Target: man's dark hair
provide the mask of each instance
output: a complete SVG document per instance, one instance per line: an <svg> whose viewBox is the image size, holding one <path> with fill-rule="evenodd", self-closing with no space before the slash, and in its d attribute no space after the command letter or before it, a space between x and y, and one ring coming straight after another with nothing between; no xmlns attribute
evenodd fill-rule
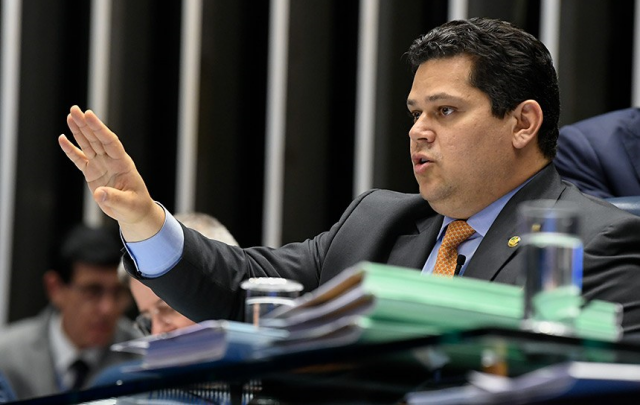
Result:
<svg viewBox="0 0 640 405"><path fill-rule="evenodd" d="M470 84L488 95L492 106L492 113L495 117L502 118L509 112L514 110L521 102L531 98L540 104L544 118L538 136L538 144L544 156L550 159L555 158L558 135L558 123L560 111L559 89L556 74L550 54L546 47L532 35L505 21L482 18L472 18L468 20L451 21L435 28L413 42L407 53L414 73L422 63L434 59L466 55L470 57L473 65L469 80Z"/></svg>
<svg viewBox="0 0 640 405"><path fill-rule="evenodd" d="M71 280L73 276L73 266L77 263L83 263L92 265L107 266L113 266L115 272L121 258L121 252L122 244L116 232L108 228L94 228L83 225L76 225L65 237L59 249L54 269L60 276L63 281L68 284Z"/></svg>

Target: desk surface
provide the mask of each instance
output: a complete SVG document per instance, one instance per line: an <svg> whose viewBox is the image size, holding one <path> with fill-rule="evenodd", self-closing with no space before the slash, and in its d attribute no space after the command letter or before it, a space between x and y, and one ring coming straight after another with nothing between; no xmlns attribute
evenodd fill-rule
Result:
<svg viewBox="0 0 640 405"><path fill-rule="evenodd" d="M170 388L179 388L180 398L190 397L189 403L196 403L202 389L227 391L226 400L219 402L203 399L203 403L243 403L240 394L242 385L259 378L260 384L251 388L253 397L262 399L263 404L313 403L317 404L332 403L392 404L401 402L407 393L422 390L431 390L465 385L468 370L490 371L514 377L545 366L570 361L640 364L640 345L599 342L573 338L534 334L529 332L498 329L481 329L378 344L364 344L318 349L303 352L278 354L267 358L236 361L215 361L143 374L143 378L18 402L34 404L73 404L153 392L165 392ZM206 384L193 388L196 383ZM640 387L633 395L640 394Z"/></svg>

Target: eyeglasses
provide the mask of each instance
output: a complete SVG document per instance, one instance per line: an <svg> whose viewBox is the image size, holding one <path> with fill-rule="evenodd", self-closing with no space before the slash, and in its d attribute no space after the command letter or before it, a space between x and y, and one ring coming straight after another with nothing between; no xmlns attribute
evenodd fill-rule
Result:
<svg viewBox="0 0 640 405"><path fill-rule="evenodd" d="M176 316L180 314L161 299L148 311L146 311L137 316L135 320L135 327L144 335L151 335L153 328L153 324L154 318L166 326L173 326L175 322Z"/></svg>
<svg viewBox="0 0 640 405"><path fill-rule="evenodd" d="M97 284L90 284L84 285L70 284L69 288L76 290L80 295L84 301L95 303L102 301L106 297L110 297L117 303L115 304L126 306L130 301L130 296L128 290L123 286L107 287Z"/></svg>

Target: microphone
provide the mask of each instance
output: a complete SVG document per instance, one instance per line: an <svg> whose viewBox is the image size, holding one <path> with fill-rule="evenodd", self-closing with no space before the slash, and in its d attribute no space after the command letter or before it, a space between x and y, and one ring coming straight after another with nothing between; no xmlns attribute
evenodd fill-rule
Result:
<svg viewBox="0 0 640 405"><path fill-rule="evenodd" d="M459 276L459 274L466 260L466 256L464 255L460 255L460 253L457 257L456 262L456 266L454 272L454 277L457 276Z"/></svg>

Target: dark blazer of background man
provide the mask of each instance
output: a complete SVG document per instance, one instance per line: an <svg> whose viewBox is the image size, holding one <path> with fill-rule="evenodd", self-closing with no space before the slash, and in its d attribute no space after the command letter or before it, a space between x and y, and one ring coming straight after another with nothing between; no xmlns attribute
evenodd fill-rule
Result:
<svg viewBox="0 0 640 405"><path fill-rule="evenodd" d="M367 260L421 269L439 242L438 236L445 217L467 220L511 196L483 236L466 266L465 277L515 284L520 270L519 247L508 247L508 240L517 234L517 207L520 202L537 198L572 202L584 214L580 234L585 245L583 295L623 304L625 333L640 332L640 219L599 200L582 195L576 187L562 182L552 163L558 135L559 97L556 73L547 49L534 37L505 22L478 18L446 23L414 41L407 55L416 73L406 104L414 122L409 132L410 157L421 195L375 190L364 193L349 206L339 221L328 231L306 241L274 249L259 247L242 249L206 239L194 231L179 227L180 243L176 262L159 269L146 268L143 257L125 257L125 266L168 303L194 320L213 318L241 319L243 303L239 282L251 276L280 276L300 281L308 292L358 261ZM152 200L135 166L116 136L92 113L73 106L66 120L80 148L73 145L64 135L58 139L62 148L84 175L100 208L117 221L129 249L139 243L159 243L164 253L168 248L166 234L176 220Z"/></svg>
<svg viewBox="0 0 640 405"><path fill-rule="evenodd" d="M561 128L558 143L558 152L554 162L563 179L573 183L584 193L603 198L631 196L640 196L640 109L628 108L596 116Z"/></svg>
<svg viewBox="0 0 640 405"><path fill-rule="evenodd" d="M78 225L63 242L55 268L44 273L44 282L51 304L37 316L16 322L0 333L0 367L19 399L48 395L68 390L75 376L67 368L79 355L89 364L89 371L85 379L86 383L105 367L135 358L128 354L112 352L108 349L112 343L129 340L139 336L134 330L131 322L121 316L130 303L130 296L125 287L121 285L117 276L117 267L120 260L120 244L116 234L105 229L94 229ZM66 345L56 345L61 339L66 341Z"/></svg>

